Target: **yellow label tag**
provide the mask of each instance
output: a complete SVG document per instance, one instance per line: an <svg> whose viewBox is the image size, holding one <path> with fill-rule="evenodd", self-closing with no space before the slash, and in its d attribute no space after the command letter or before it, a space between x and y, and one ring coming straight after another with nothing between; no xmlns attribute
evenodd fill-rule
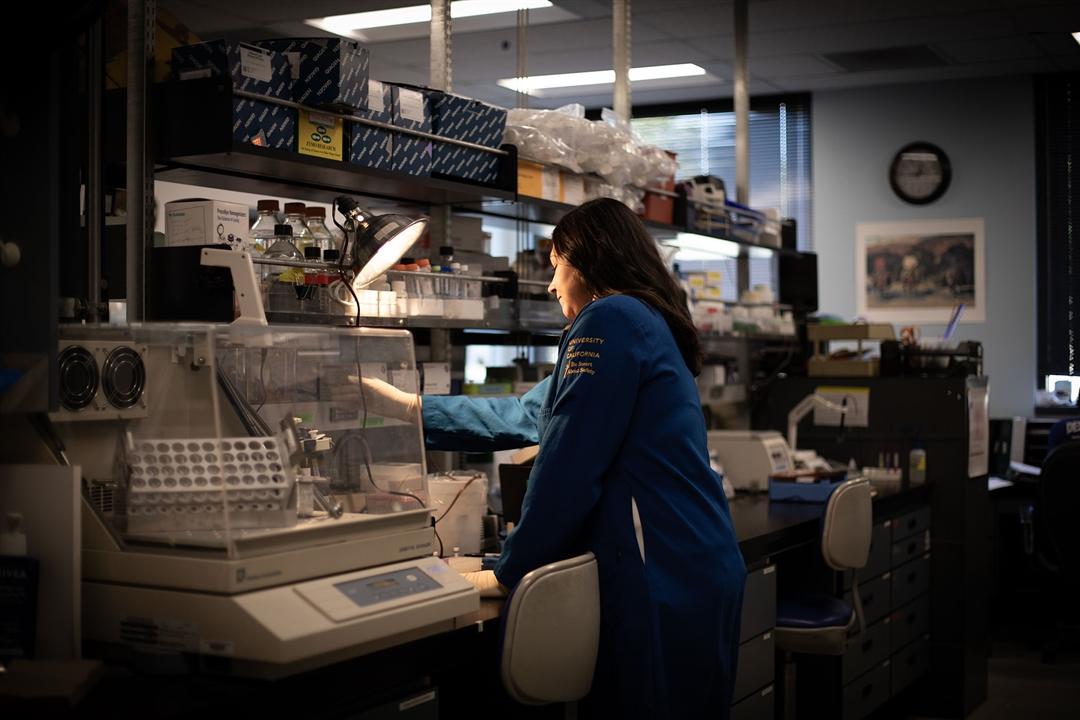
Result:
<svg viewBox="0 0 1080 720"><path fill-rule="evenodd" d="M343 157L343 124L340 118L309 111L301 111L299 115L298 132L298 153L341 161Z"/></svg>

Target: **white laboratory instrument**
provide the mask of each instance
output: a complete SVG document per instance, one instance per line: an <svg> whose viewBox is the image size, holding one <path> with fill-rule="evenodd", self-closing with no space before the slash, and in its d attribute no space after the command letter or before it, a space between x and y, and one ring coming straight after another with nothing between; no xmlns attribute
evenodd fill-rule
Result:
<svg viewBox="0 0 1080 720"><path fill-rule="evenodd" d="M150 324L124 328L84 327L63 331L62 347L86 347L86 361L61 379L61 394L71 390L75 399L39 433L58 460L81 466L84 479L82 624L85 645L93 654L190 653L228 658L228 672L276 678L453 628L456 619L480 608L474 587L436 557L420 425L369 413L356 377L376 377L412 394L418 390L412 339L406 331L360 328L254 327ZM100 409L100 374L88 371L104 346L132 345L141 357L140 418ZM298 477L315 495L315 510L297 513Z"/></svg>
<svg viewBox="0 0 1080 720"><path fill-rule="evenodd" d="M773 431L717 430L708 432L707 440L710 451L715 452L723 467L725 479L729 479L735 490L754 491L767 491L769 478L772 474L793 469L792 458L787 444L780 433Z"/></svg>
<svg viewBox="0 0 1080 720"><path fill-rule="evenodd" d="M847 400L846 396L842 405L831 401L822 395L815 392L806 396L789 411L787 419L787 443L792 453L797 452L797 432L799 422L816 407L824 408L845 416L848 411Z"/></svg>

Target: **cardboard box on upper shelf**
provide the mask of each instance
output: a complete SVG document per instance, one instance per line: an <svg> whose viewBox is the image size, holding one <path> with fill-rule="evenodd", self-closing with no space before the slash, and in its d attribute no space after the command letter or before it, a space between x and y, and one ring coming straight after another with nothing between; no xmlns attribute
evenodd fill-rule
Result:
<svg viewBox="0 0 1080 720"><path fill-rule="evenodd" d="M432 118L429 98L422 91L397 85L391 85L392 124L400 127L432 133ZM432 144L429 139L399 132L394 134L392 153L392 170L415 175L430 175L432 162Z"/></svg>
<svg viewBox="0 0 1080 720"><path fill-rule="evenodd" d="M519 159L517 171L518 175L518 194L558 202L562 202L560 170L554 167L526 160Z"/></svg>
<svg viewBox="0 0 1080 720"><path fill-rule="evenodd" d="M576 206L582 204L586 201L586 195L585 180L582 175L568 171L562 170L560 173L560 202L567 204Z"/></svg>
<svg viewBox="0 0 1080 720"><path fill-rule="evenodd" d="M233 88L263 95L292 100L293 82L289 63L285 56L272 50L242 43L230 43L218 40L173 48L170 65L173 78L181 81L210 77L222 77L231 79ZM232 135L236 142L272 149L295 151L297 138L297 113L295 109L262 100L234 97L232 103Z"/></svg>
<svg viewBox="0 0 1080 720"><path fill-rule="evenodd" d="M355 41L338 38L287 38L260 41L256 45L282 54L287 58L294 84L292 99L301 104L314 107L331 106L337 109L355 110L368 107L369 51Z"/></svg>
<svg viewBox="0 0 1080 720"><path fill-rule="evenodd" d="M350 146L349 159L351 163L366 167L390 169L392 164L393 150L393 131L353 121L350 125ZM375 80L368 80L368 108L354 111L354 115L382 123L393 124L391 89L388 85Z"/></svg>
<svg viewBox="0 0 1080 720"><path fill-rule="evenodd" d="M500 147L506 123L507 110L481 101L449 93L432 90L424 92L431 99L433 132L437 135L493 148ZM451 176L489 184L497 183L500 156L480 150L434 140L432 147L432 171Z"/></svg>

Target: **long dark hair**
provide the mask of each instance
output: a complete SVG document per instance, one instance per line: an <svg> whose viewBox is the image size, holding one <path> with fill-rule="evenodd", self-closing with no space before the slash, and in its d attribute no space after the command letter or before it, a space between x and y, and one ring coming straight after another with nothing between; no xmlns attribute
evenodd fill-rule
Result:
<svg viewBox="0 0 1080 720"><path fill-rule="evenodd" d="M702 363L702 347L685 301L685 294L662 260L655 241L638 217L619 201L600 197L585 203L566 214L557 225L552 236L554 251L581 274L589 290L598 295L618 293L637 297L661 313L667 323L688 368L694 376L700 374Z"/></svg>

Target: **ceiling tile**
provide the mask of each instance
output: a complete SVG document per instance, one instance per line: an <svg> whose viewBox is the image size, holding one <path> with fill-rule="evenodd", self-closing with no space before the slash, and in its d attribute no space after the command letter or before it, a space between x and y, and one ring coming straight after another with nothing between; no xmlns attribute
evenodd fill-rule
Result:
<svg viewBox="0 0 1080 720"><path fill-rule="evenodd" d="M956 63L974 63L1010 59L1039 58L1045 55L1032 39L1026 36L1012 36L1012 37L976 39L936 43L935 48L948 59Z"/></svg>
<svg viewBox="0 0 1080 720"><path fill-rule="evenodd" d="M836 71L833 67L813 55L805 54L796 55L778 56L755 58L748 62L748 68L755 77L794 77L819 74L826 74Z"/></svg>
<svg viewBox="0 0 1080 720"><path fill-rule="evenodd" d="M632 34L635 40L641 27L647 27L663 33L672 38L684 40L733 33L733 12L730 6L687 7L676 12L669 10L653 13L634 12Z"/></svg>
<svg viewBox="0 0 1080 720"><path fill-rule="evenodd" d="M1074 1L1065 3L1034 3L1015 10L1011 13L1016 25L1017 30L1024 32L1049 32L1053 33L1065 31L1071 32L1080 30L1080 3Z"/></svg>

